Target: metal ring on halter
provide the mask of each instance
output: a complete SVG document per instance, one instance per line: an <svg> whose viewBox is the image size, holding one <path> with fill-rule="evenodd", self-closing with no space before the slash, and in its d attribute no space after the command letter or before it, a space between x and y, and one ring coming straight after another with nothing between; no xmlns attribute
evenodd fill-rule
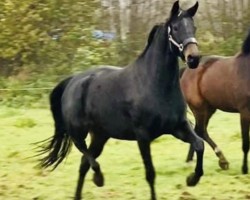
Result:
<svg viewBox="0 0 250 200"><path fill-rule="evenodd" d="M178 47L181 53L184 49L184 45L183 44L179 44L179 47Z"/></svg>

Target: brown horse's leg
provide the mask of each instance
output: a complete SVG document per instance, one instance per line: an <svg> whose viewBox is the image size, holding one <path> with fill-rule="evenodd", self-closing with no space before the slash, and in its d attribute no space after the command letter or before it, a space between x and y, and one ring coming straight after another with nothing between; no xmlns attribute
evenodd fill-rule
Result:
<svg viewBox="0 0 250 200"><path fill-rule="evenodd" d="M219 163L220 168L224 170L228 170L229 168L229 163L225 157L223 153L218 147L216 143L210 138L207 131L205 131L204 134L204 140L211 146L214 151L216 155L219 159L218 163Z"/></svg>
<svg viewBox="0 0 250 200"><path fill-rule="evenodd" d="M188 153L187 157L186 162L190 162L193 161L194 153L195 151L191 144L190 144ZM203 138L203 135L201 131L198 130L201 130L197 127L199 127L197 124L197 122L194 129L196 133L199 137Z"/></svg>
<svg viewBox="0 0 250 200"><path fill-rule="evenodd" d="M194 149L191 144L190 144L187 157L186 160L187 163L191 162L192 160L193 162L194 153Z"/></svg>
<svg viewBox="0 0 250 200"><path fill-rule="evenodd" d="M81 159L81 163L80 165L78 181L74 199L76 200L80 200L81 198L82 190L84 182L85 177L90 167L90 165L88 161L84 155L83 155ZM88 150L91 155L95 158L97 158L101 153L106 142L107 142L107 138L96 138L95 135L91 134L91 142ZM101 171L99 167L99 170L95 171L95 173L93 179L94 183L99 187L104 185L104 179Z"/></svg>
<svg viewBox="0 0 250 200"><path fill-rule="evenodd" d="M218 147L216 143L211 139L207 131L207 127L210 119L215 112L216 110L213 108L202 109L205 111L203 113L193 112L196 114L194 114L196 122L195 127L195 132L207 142L211 147L212 148L219 159L219 165L221 168L222 169L227 170L229 167L229 163L222 152ZM192 160L194 150L193 149L191 145L189 151L187 158L187 162L190 162L188 161Z"/></svg>
<svg viewBox="0 0 250 200"><path fill-rule="evenodd" d="M204 114L199 114L200 112L195 110L191 108L192 111L194 115L195 119L195 129L194 127L195 132L199 137L203 138L204 134L203 135L205 128L205 121ZM189 162L193 160L194 154L194 149L190 143L189 151L187 157L186 162Z"/></svg>
<svg viewBox="0 0 250 200"><path fill-rule="evenodd" d="M207 131L207 127L210 119L215 112L216 111L215 109L210 107L210 109L209 107L205 116L205 123L203 135L203 139L211 146L214 151L216 155L219 159L219 164L220 168L224 170L228 170L229 168L229 163L225 157L223 153L219 148L217 144L211 139Z"/></svg>
<svg viewBox="0 0 250 200"><path fill-rule="evenodd" d="M244 117L241 113L241 126L242 142L242 149L244 154L243 161L242 172L243 174L247 174L248 172L248 158L247 160L249 149L249 128L250 120L245 118Z"/></svg>
<svg viewBox="0 0 250 200"><path fill-rule="evenodd" d="M195 119L195 129L194 127L195 132L199 137L203 138L204 134L203 135L205 128L205 117L203 113L204 113L204 109L199 109L193 108L191 105L190 108L192 111L194 115ZM190 145L187 157L186 162L189 162L193 160L194 154L194 147L193 149L192 144L190 144Z"/></svg>

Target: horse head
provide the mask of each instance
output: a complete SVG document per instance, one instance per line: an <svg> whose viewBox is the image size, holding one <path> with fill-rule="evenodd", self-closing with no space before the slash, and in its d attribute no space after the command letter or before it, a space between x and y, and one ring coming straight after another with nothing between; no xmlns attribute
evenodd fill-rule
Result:
<svg viewBox="0 0 250 200"><path fill-rule="evenodd" d="M196 27L194 25L193 17L195 14L197 10L199 5L198 2L193 6L187 10L184 10L180 9L179 5L179 1L176 1L173 5L171 12L170 17L166 24L168 32L168 35L170 47L173 52L178 54L182 59L182 60L186 62L189 68L195 68L198 66L200 58L200 54L198 48L197 40L195 38Z"/></svg>

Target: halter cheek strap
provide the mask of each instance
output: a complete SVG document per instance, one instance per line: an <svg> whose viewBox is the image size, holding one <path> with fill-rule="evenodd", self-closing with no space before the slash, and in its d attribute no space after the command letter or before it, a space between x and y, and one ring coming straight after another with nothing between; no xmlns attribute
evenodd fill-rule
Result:
<svg viewBox="0 0 250 200"><path fill-rule="evenodd" d="M183 52L185 46L190 43L194 43L197 44L197 40L193 37L188 38L183 41L183 43L179 43L174 40L171 34L171 29L172 28L168 27L168 37L170 42L178 48L180 52Z"/></svg>

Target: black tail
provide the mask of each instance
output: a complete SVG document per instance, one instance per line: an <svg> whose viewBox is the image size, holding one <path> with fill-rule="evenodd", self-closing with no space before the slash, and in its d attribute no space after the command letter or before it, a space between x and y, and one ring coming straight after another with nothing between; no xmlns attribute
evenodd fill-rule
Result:
<svg viewBox="0 0 250 200"><path fill-rule="evenodd" d="M186 68L184 67L183 67L179 69L179 78L181 78Z"/></svg>
<svg viewBox="0 0 250 200"><path fill-rule="evenodd" d="M48 139L41 142L42 143L40 152L40 155L47 154L48 152L48 155L41 159L40 162L40 166L44 168L48 167L53 166L53 170L59 165L68 154L71 150L72 142L70 138L66 133L65 125L64 125L62 113L61 100L64 91L67 85L71 79L73 77L69 77L58 84L53 90L50 95L50 108L54 119L55 125L55 132L54 136Z"/></svg>

